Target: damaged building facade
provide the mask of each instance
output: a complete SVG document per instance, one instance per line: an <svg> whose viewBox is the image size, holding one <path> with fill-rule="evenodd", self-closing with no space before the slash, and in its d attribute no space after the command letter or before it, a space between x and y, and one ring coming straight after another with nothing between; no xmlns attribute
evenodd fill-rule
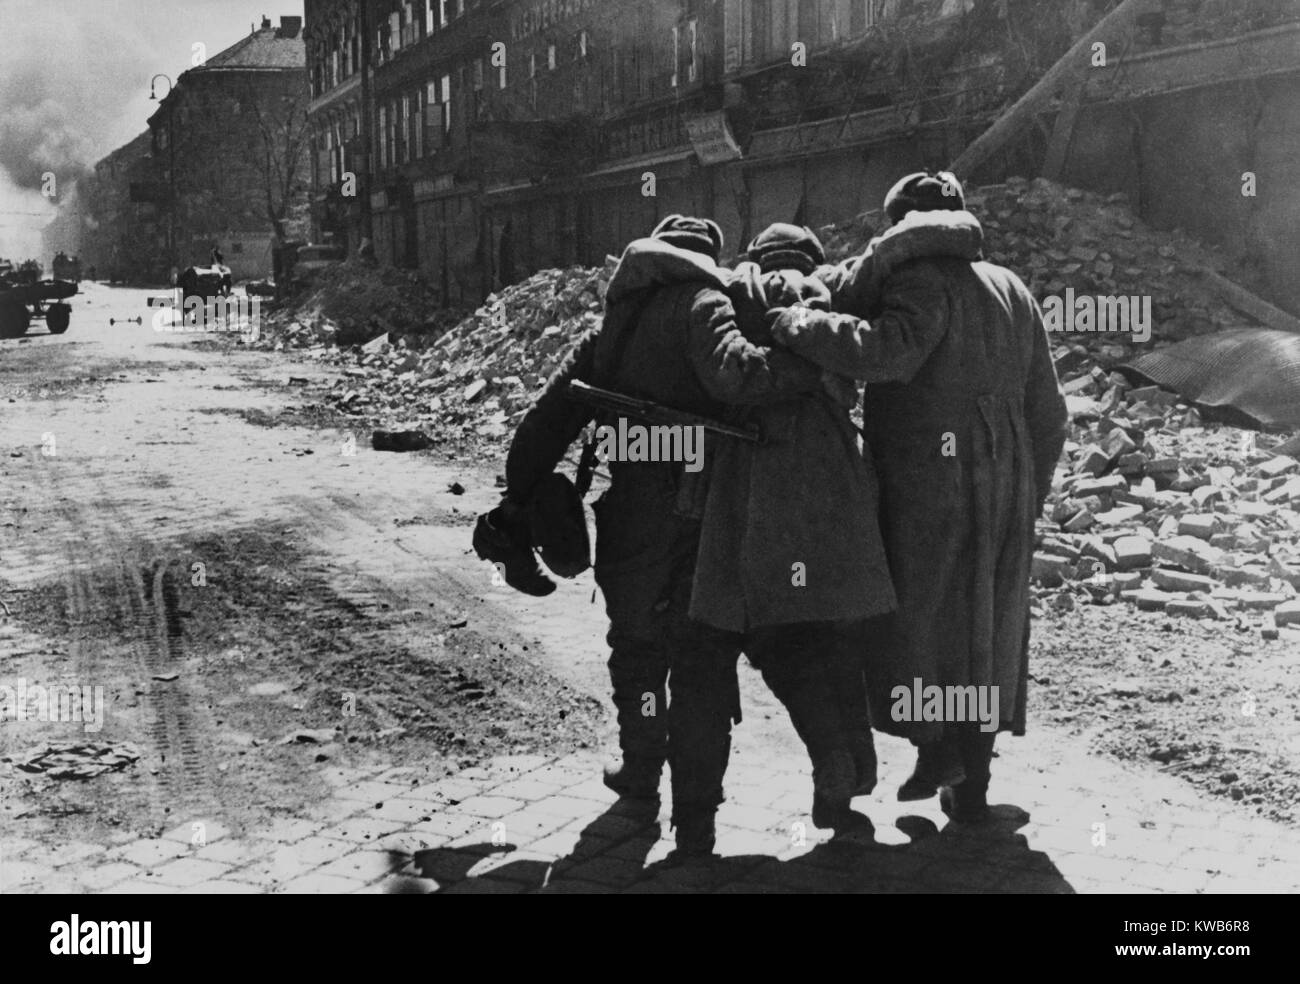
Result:
<svg viewBox="0 0 1300 984"><path fill-rule="evenodd" d="M311 105L314 234L345 243L351 254L368 239L379 262L425 272L448 305L475 304L491 291L541 268L598 263L671 212L707 213L722 224L731 256L764 224L782 219L817 227L876 207L897 175L922 166L945 167L1092 28L1122 5L1111 0L1075 0L1051 4L1006 0L307 0L305 26ZM1025 134L970 176L987 181L1042 172L1056 118L1069 114L1071 141L1066 181L1128 192L1145 181L1144 205L1175 226L1180 194L1152 191L1150 175L1177 154L1178 141L1133 137L1133 112L1150 116L1147 133L1178 125L1158 103L1162 92L1118 95L1096 76L1075 105L1059 93ZM1141 30L1130 33L1111 60L1201 58L1166 52L1239 42L1239 36L1274 31L1279 49L1298 17L1294 0L1250 0L1226 6L1213 0L1126 0L1142 4ZM1258 251L1261 218L1232 219L1227 230L1202 212L1200 235ZM1285 112L1269 88L1296 83L1294 55L1288 81L1273 71L1255 97L1281 122ZM1214 84L1233 87L1260 74L1240 64ZM1287 167L1272 146L1264 151L1275 171ZM1239 100L1230 99L1211 112L1240 113Z"/></svg>
<svg viewBox="0 0 1300 984"><path fill-rule="evenodd" d="M170 268L207 262L211 248L218 245L236 280L270 276L275 242L306 237L309 231L308 202L310 179L307 115L308 96L301 17L285 16L275 25L267 18L236 43L182 72L169 89L168 78L155 76L152 94L158 103L144 133L99 161L78 187L83 268L94 267L99 275L134 282L166 282Z"/></svg>

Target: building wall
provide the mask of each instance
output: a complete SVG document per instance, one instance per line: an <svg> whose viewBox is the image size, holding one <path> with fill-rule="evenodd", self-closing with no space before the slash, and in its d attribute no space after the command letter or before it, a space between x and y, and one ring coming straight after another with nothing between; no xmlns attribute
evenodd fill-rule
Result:
<svg viewBox="0 0 1300 984"><path fill-rule="evenodd" d="M1262 268L1268 296L1276 303L1300 315L1300 77L1262 80L1256 87L1233 85L1209 87L1119 106L1089 107L1079 118L1063 180L1078 187L1127 193L1146 221L1161 229L1181 228L1204 241L1220 244L1233 256L1242 258ZM1257 197L1242 196L1244 171L1257 175Z"/></svg>

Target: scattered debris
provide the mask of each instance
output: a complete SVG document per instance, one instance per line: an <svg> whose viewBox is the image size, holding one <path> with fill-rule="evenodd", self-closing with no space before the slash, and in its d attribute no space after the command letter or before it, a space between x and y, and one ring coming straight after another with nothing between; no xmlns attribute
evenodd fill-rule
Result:
<svg viewBox="0 0 1300 984"><path fill-rule="evenodd" d="M89 779L104 773L123 769L140 759L140 752L131 744L106 745L108 744L86 743L51 744L18 756L7 756L0 760L12 763L19 770L31 773L42 773L56 779Z"/></svg>
<svg viewBox="0 0 1300 984"><path fill-rule="evenodd" d="M1071 419L1071 433L1043 516L1032 569L1033 580L1050 594L1061 590L1097 604L1130 603L1139 610L1200 619L1230 620L1271 617L1277 627L1300 623L1300 511L1300 459L1275 453L1281 438L1227 426L1205 426L1196 410L1171 393L1154 386L1132 387L1127 378L1093 363L1087 352L1071 345L1056 352Z"/></svg>
<svg viewBox="0 0 1300 984"><path fill-rule="evenodd" d="M281 738L277 743L281 745L298 743L303 744L327 744L334 741L337 735L337 729L331 728L323 729L298 729Z"/></svg>
<svg viewBox="0 0 1300 984"><path fill-rule="evenodd" d="M382 451L405 452L423 450L434 446L434 442L425 434L419 430L395 432L377 430L372 433L372 446L374 450Z"/></svg>

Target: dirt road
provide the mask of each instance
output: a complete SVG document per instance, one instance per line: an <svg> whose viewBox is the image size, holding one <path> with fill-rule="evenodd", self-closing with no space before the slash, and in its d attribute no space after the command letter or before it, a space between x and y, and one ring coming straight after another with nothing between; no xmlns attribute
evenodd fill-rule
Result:
<svg viewBox="0 0 1300 984"><path fill-rule="evenodd" d="M373 452L366 433L303 410L300 378L312 383L325 375L270 354L214 348L213 338L154 332L143 292L87 285L68 334L7 343L0 357L0 469L4 490L0 524L0 596L13 616L0 631L0 666L6 681L103 689L103 726L92 734L67 721L0 724L0 755L21 756L52 742L86 741L138 751L139 764L83 783L32 772L3 794L0 835L98 842L115 830L160 830L179 816L214 809L232 829L298 808L324 793L315 773L327 763L417 765L438 776L495 754L599 748L606 735L603 610L589 573L539 601L498 586L468 549L472 517L495 502L495 461L467 465L438 457ZM794 736L753 674L747 673L749 719L742 754L793 747ZM297 731L329 731L297 741L279 743ZM146 324L120 323L142 313Z"/></svg>
<svg viewBox="0 0 1300 984"><path fill-rule="evenodd" d="M610 735L602 605L589 573L539 600L499 587L468 547L473 516L496 502L499 460L459 460L439 449L414 454L374 453L359 422L329 415L311 396L339 372L310 358L232 348L233 336L199 338L152 330L145 292L88 285L76 301L70 333L0 343L0 682L27 697L31 718L0 717L0 852L4 888L88 890L118 881L139 887L138 865L162 861L151 839L199 817L236 834L330 820L347 792L348 777L401 769L403 786L489 782L479 764L570 755L565 781L597 783L593 762ZM1284 646L1086 608L1045 614L1036 629L1030 739L1006 743L996 776L1020 782L1024 802L1059 820L1062 844L1093 835L1069 824L1122 804L1138 839L1211 822L1225 809L1291 820L1295 797L1297 671ZM744 722L737 731L731 773L758 841L784 837L809 800L806 761L782 710L742 660ZM342 842L313 836L289 869L247 861L245 891L336 861ZM878 820L912 759L904 744L884 738L879 746L886 773L869 811ZM1262 864L1279 827L1253 819L1242 828L1242 856ZM580 822L595 806L527 777L509 796L558 796ZM1259 715L1237 714L1240 686L1223 689L1235 658L1259 700ZM119 853L73 876L58 865L105 849ZM431 805L400 821L441 824L439 836L457 836ZM1159 770L1193 779L1199 792L1176 792ZM330 876L290 890L344 890ZM1178 884L1223 876L1203 865ZM1089 856L1077 855L1080 872L1099 871ZM41 705L39 687L63 697ZM1073 755L1068 777L1057 763Z"/></svg>

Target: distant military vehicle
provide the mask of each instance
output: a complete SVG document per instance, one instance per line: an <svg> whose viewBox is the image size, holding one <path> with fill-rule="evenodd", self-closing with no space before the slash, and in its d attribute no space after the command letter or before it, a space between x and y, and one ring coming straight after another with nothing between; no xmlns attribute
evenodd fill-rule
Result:
<svg viewBox="0 0 1300 984"><path fill-rule="evenodd" d="M27 260L15 268L6 261L0 262L0 338L17 338L25 334L33 320L44 320L50 334L62 334L68 329L70 322L71 306L61 301L78 293L77 283L59 279L41 279L42 266L34 260Z"/></svg>
<svg viewBox="0 0 1300 984"><path fill-rule="evenodd" d="M232 291L232 275L230 269L223 265L214 265L207 267L191 266L182 271L176 280L180 293L181 307L186 323L195 324L199 321L199 312L205 310L209 302L219 297L228 297ZM190 298L198 298L201 303L196 305Z"/></svg>
<svg viewBox="0 0 1300 984"><path fill-rule="evenodd" d="M77 257L70 257L65 253L61 251L55 254L52 263L52 272L54 279L78 284L82 278L81 265Z"/></svg>

